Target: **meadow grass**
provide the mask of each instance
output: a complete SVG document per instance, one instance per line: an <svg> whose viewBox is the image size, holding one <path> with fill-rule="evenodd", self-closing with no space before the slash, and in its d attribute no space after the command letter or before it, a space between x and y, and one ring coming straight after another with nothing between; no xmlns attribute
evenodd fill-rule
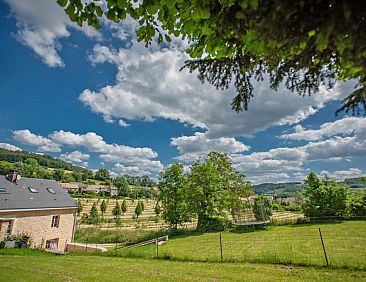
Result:
<svg viewBox="0 0 366 282"><path fill-rule="evenodd" d="M366 269L366 222L360 221L347 221L338 223L324 223L284 226L269 226L261 230L239 233L226 231L222 233L223 260L231 262L251 262L274 263L316 266L324 266L326 263L319 232L320 227L323 237L324 243L328 258L331 267L340 268L344 267L351 268ZM167 244L159 246L159 257L173 260L204 261L216 262L221 260L219 233L197 233L170 238ZM156 245L148 245L139 248L117 250L117 255L131 257L137 257L152 258L156 256Z"/></svg>
<svg viewBox="0 0 366 282"><path fill-rule="evenodd" d="M87 255L83 256L73 255L58 256L38 251L10 250L0 250L0 281L15 281L20 282L25 281L36 282L49 281L366 281L366 272L361 270L339 269L333 269L318 267L302 267L265 264L237 263L213 263L191 262L131 258L109 257Z"/></svg>

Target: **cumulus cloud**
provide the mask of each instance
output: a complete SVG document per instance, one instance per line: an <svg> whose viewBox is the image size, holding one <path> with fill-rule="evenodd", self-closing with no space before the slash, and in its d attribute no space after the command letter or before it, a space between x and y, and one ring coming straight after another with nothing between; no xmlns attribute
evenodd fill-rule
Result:
<svg viewBox="0 0 366 282"><path fill-rule="evenodd" d="M176 137L171 139L171 145L176 146L178 150L181 155L176 158L183 161L191 161L199 158L207 154L212 151L227 153L237 153L246 151L250 150L250 147L237 140L234 138L224 138L226 137L212 139L207 137L205 133L196 132L193 136L186 136Z"/></svg>
<svg viewBox="0 0 366 282"><path fill-rule="evenodd" d="M68 161L74 163L83 163L90 158L90 155L88 154L83 153L78 150L68 153L62 154L61 153L60 158L63 160Z"/></svg>
<svg viewBox="0 0 366 282"><path fill-rule="evenodd" d="M11 144L5 143L0 143L0 148L12 151L22 151L22 149L18 147Z"/></svg>
<svg viewBox="0 0 366 282"><path fill-rule="evenodd" d="M63 145L78 146L83 147L87 149L92 152L102 153L109 156L112 156L119 160L130 159L132 160L140 158L155 158L158 156L157 153L150 148L136 148L123 145L115 144L109 144L105 142L102 136L100 136L93 132L89 132L85 134L77 134L61 130L52 133L48 136L55 142Z"/></svg>
<svg viewBox="0 0 366 282"><path fill-rule="evenodd" d="M132 147L120 144L111 144L106 142L103 137L93 132L88 132L84 134L79 134L61 130L53 132L46 137L32 133L28 130L19 130L13 132L13 138L21 143L32 146L36 146L39 151L50 152L60 152L62 146L75 147L83 148L89 152L98 153L100 158L107 162L118 163L127 167L139 167L141 174L155 175L164 169L160 160L156 160L158 154L150 148L146 147ZM89 159L90 155L77 150L68 153L60 154L60 158L64 160L76 163L82 163L84 166L88 164L85 161Z"/></svg>
<svg viewBox="0 0 366 282"><path fill-rule="evenodd" d="M37 55L41 57L44 63L51 67L63 67L64 63L59 54L61 47L60 39L66 38L70 35L69 28L72 28L82 30L86 36L101 39L101 34L94 29L87 26L80 28L69 20L62 8L55 1L41 0L28 1L26 0L8 0L6 1L15 15L17 22L17 26L18 30L16 36L19 42L32 49Z"/></svg>
<svg viewBox="0 0 366 282"><path fill-rule="evenodd" d="M357 135L366 133L366 117L346 117L339 120L321 125L319 129L312 129L306 130L300 125L295 126L293 133L281 135L281 138L297 140L315 141L325 139L323 138L339 135L349 135L353 134Z"/></svg>
<svg viewBox="0 0 366 282"><path fill-rule="evenodd" d="M47 138L40 135L33 134L33 133L26 129L27 130L18 130L13 132L13 139L21 143L32 146L36 146L39 151L44 152L60 152L61 150L59 144L54 143L53 141Z"/></svg>
<svg viewBox="0 0 366 282"><path fill-rule="evenodd" d="M360 169L356 168L350 168L346 170L338 170L330 172L325 170L321 171L321 175L325 176L325 175L337 181L342 181L346 178L358 177L363 175L363 173Z"/></svg>
<svg viewBox="0 0 366 282"><path fill-rule="evenodd" d="M118 69L115 84L106 86L96 91L85 89L80 96L80 100L94 112L102 115L104 119L122 119L152 121L156 118L175 120L206 129L208 138L247 136L274 125L295 124L320 110L329 101L338 100L349 94L353 87L352 83L337 83L333 89L320 88L319 92L309 97L301 97L281 87L277 91L271 90L267 79L262 82L254 82L255 90L254 97L249 106L251 111L236 113L231 108L230 103L235 94L235 90L218 91L211 85L201 83L197 78L195 73L190 73L186 70L178 71L189 57L179 48L159 48L154 45L148 49L142 44L134 41L132 48L116 50L106 46L96 45L89 57L92 64L109 63L115 64Z"/></svg>
<svg viewBox="0 0 366 282"><path fill-rule="evenodd" d="M126 174L133 175L137 176L146 175L150 176L162 171L164 169L163 168L162 164L158 161L144 160L146 161L142 161L135 163L133 164L135 165L126 166L122 164L118 163L116 163L113 167L114 170L121 174Z"/></svg>

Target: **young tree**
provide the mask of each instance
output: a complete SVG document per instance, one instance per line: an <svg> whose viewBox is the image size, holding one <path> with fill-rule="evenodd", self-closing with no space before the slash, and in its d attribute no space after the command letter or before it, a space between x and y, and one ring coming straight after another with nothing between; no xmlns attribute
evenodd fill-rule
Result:
<svg viewBox="0 0 366 282"><path fill-rule="evenodd" d="M161 212L161 208L159 203L157 200L155 207L154 206L154 211L157 216L159 216Z"/></svg>
<svg viewBox="0 0 366 282"><path fill-rule="evenodd" d="M305 216L310 217L335 216L341 216L345 215L349 204L350 194L350 190L348 186L343 185L339 184L334 181L327 178L323 180L318 178L312 171L307 177L305 181L304 188L304 193L305 199L303 205L303 209Z"/></svg>
<svg viewBox="0 0 366 282"><path fill-rule="evenodd" d="M123 214L127 211L127 204L126 200L123 200L121 206L121 210Z"/></svg>
<svg viewBox="0 0 366 282"><path fill-rule="evenodd" d="M107 204L103 198L101 205L100 204L100 208L102 215L103 217L104 215L104 214L107 210Z"/></svg>
<svg viewBox="0 0 366 282"><path fill-rule="evenodd" d="M112 211L113 215L114 215L115 219L119 218L121 214L121 208L117 200L116 203L116 204Z"/></svg>
<svg viewBox="0 0 366 282"><path fill-rule="evenodd" d="M94 202L90 211L89 217L90 219L90 223L94 224L98 224L100 220L99 215L96 204L96 202Z"/></svg>
<svg viewBox="0 0 366 282"><path fill-rule="evenodd" d="M272 215L272 204L270 200L265 196L263 195L259 195L254 201L253 211L256 219L258 221L268 221Z"/></svg>
<svg viewBox="0 0 366 282"><path fill-rule="evenodd" d="M162 214L162 218L174 229L179 225L190 220L191 216L187 201L187 179L183 172L183 165L178 163L169 166L160 176L160 181L158 185L159 192L159 200L163 208Z"/></svg>
<svg viewBox="0 0 366 282"><path fill-rule="evenodd" d="M138 218L141 214L143 212L143 208L141 200L140 202L139 200L135 208L135 215L137 220Z"/></svg>

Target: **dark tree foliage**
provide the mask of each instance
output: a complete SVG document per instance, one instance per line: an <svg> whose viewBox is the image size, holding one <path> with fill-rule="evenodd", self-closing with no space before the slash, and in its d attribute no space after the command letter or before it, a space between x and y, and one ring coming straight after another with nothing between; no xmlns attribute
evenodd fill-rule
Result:
<svg viewBox="0 0 366 282"><path fill-rule="evenodd" d="M95 174L95 178L96 180L105 181L110 180L110 174L108 170L104 168L102 168L98 170Z"/></svg>
<svg viewBox="0 0 366 282"><path fill-rule="evenodd" d="M350 198L350 190L348 186L341 184L339 184L332 180L327 178L323 179L318 178L312 171L308 175L305 181L304 188L304 193L305 199L303 205L303 209L305 216L310 217L337 216L343 216L347 214Z"/></svg>
<svg viewBox="0 0 366 282"><path fill-rule="evenodd" d="M76 172L93 176L92 172L82 167L72 165L61 160L52 157L48 155L41 155L33 153L30 153L26 151L12 151L0 148L0 161L4 161L12 163L19 162L23 162L27 164L27 159L32 159L30 164L34 165L38 165L49 168L62 169ZM36 161L37 163L33 162Z"/></svg>
<svg viewBox="0 0 366 282"><path fill-rule="evenodd" d="M267 197L263 195L259 195L255 200L254 202L253 211L255 217L257 221L269 221L271 216L272 216L272 203Z"/></svg>
<svg viewBox="0 0 366 282"><path fill-rule="evenodd" d="M193 58L183 66L191 71L198 71L198 78L203 81L208 81L218 88L227 88L233 83L238 93L232 103L233 110L247 110L249 101L253 94L252 79L262 80L265 73L269 75L271 88L277 89L282 82L287 88L302 95L309 95L317 91L320 83L332 87L335 80L358 79L360 83L353 92L345 99L339 111L366 112L366 90L363 86L366 80L366 6L363 0L243 0L210 0L206 1L170 0L137 1L133 0L107 0L103 9L100 1L58 0L59 5L63 7L71 20L82 26L83 22L100 29L100 18L104 17L115 22L123 21L129 15L140 23L137 33L138 39L148 44L155 38L160 42L165 41L170 42L172 36L186 38L192 43L186 52Z"/></svg>

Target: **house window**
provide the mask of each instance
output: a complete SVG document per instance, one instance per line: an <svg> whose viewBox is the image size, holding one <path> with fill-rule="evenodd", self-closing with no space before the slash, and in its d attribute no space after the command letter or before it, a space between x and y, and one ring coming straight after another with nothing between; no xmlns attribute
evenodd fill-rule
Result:
<svg viewBox="0 0 366 282"><path fill-rule="evenodd" d="M59 224L60 216L58 215L52 217L51 227L53 227L58 228L59 226Z"/></svg>
<svg viewBox="0 0 366 282"><path fill-rule="evenodd" d="M51 239L46 241L46 245L45 247L46 249L55 250L58 248L58 241L59 239L57 238L55 239Z"/></svg>

